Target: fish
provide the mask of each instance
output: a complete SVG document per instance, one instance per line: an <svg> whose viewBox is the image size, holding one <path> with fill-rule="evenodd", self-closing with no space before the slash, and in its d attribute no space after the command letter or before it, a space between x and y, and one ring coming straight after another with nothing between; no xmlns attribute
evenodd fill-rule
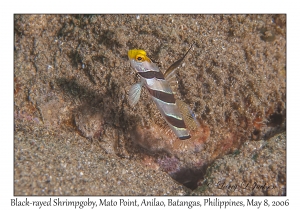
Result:
<svg viewBox="0 0 300 210"><path fill-rule="evenodd" d="M193 130L200 126L197 120L195 115L187 104L182 101L175 98L175 91L173 91L171 87L175 77L177 68L178 68L191 49L193 45L193 43L184 55L184 56L175 62L166 70L164 75L160 70L156 63L150 59L147 55L146 51L141 49L132 49L128 51L128 56L131 66L136 72L140 76L140 80L137 84L132 85L129 91L128 98L130 106L135 106L139 100L141 93L142 87L145 87L155 103L161 114L164 119L167 123L178 139L182 140L186 140L192 138L189 130Z"/></svg>

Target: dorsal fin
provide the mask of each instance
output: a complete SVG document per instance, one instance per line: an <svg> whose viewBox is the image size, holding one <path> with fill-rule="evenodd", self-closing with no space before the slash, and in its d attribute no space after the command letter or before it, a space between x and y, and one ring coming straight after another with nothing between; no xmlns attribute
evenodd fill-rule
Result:
<svg viewBox="0 0 300 210"><path fill-rule="evenodd" d="M167 81L172 90L173 94L175 95L177 94L178 86L178 82L176 76L176 74L173 74L170 78L169 76Z"/></svg>
<svg viewBox="0 0 300 210"><path fill-rule="evenodd" d="M188 50L183 57L178 60L171 65L166 71L164 74L165 79L168 81L170 80L168 79L174 76L172 75L175 75L177 67L180 65L191 49L193 47L194 43L195 42L193 42Z"/></svg>

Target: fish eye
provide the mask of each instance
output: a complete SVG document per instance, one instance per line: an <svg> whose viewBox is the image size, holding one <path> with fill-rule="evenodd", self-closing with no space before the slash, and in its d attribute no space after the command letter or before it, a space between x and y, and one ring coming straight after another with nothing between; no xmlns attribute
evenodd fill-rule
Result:
<svg viewBox="0 0 300 210"><path fill-rule="evenodd" d="M137 61L144 61L144 57L140 55L137 55L136 58Z"/></svg>

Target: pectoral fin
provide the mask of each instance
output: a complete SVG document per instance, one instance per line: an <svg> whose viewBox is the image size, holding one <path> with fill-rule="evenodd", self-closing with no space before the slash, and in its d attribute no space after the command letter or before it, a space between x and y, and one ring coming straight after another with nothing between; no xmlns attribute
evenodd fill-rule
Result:
<svg viewBox="0 0 300 210"><path fill-rule="evenodd" d="M129 91L129 102L130 106L135 106L138 101L140 97L142 86L143 85L141 81L140 83L135 83L137 84L132 85Z"/></svg>
<svg viewBox="0 0 300 210"><path fill-rule="evenodd" d="M192 130L196 130L200 125L193 112L187 104L180 100L176 100L176 104L178 107L182 115L183 119L185 123L188 128L188 129Z"/></svg>

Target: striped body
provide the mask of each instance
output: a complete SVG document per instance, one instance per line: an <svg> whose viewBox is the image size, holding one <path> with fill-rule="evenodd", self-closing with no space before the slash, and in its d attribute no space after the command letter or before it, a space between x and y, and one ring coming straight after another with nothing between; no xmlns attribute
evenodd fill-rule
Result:
<svg viewBox="0 0 300 210"><path fill-rule="evenodd" d="M151 62L151 60L144 54L134 53L139 50L130 50L128 53L131 65L137 72L141 78L141 84L145 86L163 117L177 137L182 140L188 139L191 137L186 127L184 120L180 111L176 103L173 92L170 86L166 80L164 76L155 63Z"/></svg>

